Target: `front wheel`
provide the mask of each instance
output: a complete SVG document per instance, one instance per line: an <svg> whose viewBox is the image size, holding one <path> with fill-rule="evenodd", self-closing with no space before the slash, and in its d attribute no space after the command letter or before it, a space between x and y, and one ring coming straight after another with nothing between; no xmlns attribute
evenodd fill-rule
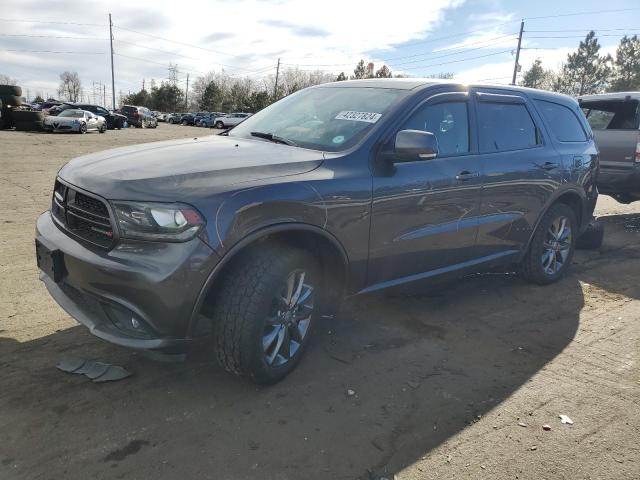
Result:
<svg viewBox="0 0 640 480"><path fill-rule="evenodd" d="M224 123L222 121L218 121L217 123L216 121L215 127L218 129L223 129L224 127Z"/></svg>
<svg viewBox="0 0 640 480"><path fill-rule="evenodd" d="M280 381L294 369L300 360L307 346L316 310L320 284L319 271L315 259L304 251L281 246L274 246L256 252L235 266L225 279L223 287L215 304L213 319L213 330L217 360L224 369L235 374L249 377L258 383L269 384Z"/></svg>
<svg viewBox="0 0 640 480"><path fill-rule="evenodd" d="M530 243L529 249L520 266L520 272L524 278L533 283L544 285L556 282L563 276L571 263L574 254L578 229L576 216L572 208L565 204L557 203L546 212L539 224Z"/></svg>
<svg viewBox="0 0 640 480"><path fill-rule="evenodd" d="M100 127L99 132L100 133L102 134L106 132L107 128L106 124L104 124Z"/></svg>
<svg viewBox="0 0 640 480"><path fill-rule="evenodd" d="M81 134L85 134L87 131L87 127L85 123L82 123L79 127L78 133Z"/></svg>

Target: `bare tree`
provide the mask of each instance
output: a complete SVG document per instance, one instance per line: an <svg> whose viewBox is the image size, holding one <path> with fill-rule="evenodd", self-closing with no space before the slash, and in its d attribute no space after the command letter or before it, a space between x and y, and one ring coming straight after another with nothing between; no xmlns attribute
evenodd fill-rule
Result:
<svg viewBox="0 0 640 480"><path fill-rule="evenodd" d="M0 74L0 84L5 85L17 85L17 80L12 78L9 76L4 74Z"/></svg>
<svg viewBox="0 0 640 480"><path fill-rule="evenodd" d="M80 96L81 92L81 82L79 76L77 72L72 72L66 71L60 74L60 79L61 81L58 90L58 94L63 98L71 102L77 102Z"/></svg>

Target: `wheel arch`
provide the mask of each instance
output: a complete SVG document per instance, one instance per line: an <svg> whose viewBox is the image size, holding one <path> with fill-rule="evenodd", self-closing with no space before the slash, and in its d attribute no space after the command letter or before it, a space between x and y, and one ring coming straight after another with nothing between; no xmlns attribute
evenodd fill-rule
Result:
<svg viewBox="0 0 640 480"><path fill-rule="evenodd" d="M199 294L190 318L187 334L191 338L201 330L198 324L204 311L215 302L215 298L218 291L217 287L232 268L236 262L241 261L266 242L273 242L288 245L308 251L318 260L322 269L324 285L332 285L330 289L324 287L325 296L322 303L329 307L326 312L333 313L338 307L345 293L348 280L348 269L349 261L346 251L338 239L324 229L310 224L298 223L283 223L261 228L249 234L229 249L209 274Z"/></svg>

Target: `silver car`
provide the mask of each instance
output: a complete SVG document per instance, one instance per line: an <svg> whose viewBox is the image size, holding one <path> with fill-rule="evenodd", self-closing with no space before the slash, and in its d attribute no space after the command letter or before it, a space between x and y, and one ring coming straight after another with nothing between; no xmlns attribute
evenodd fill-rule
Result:
<svg viewBox="0 0 640 480"><path fill-rule="evenodd" d="M220 129L236 126L244 120L252 115L251 113L231 113L224 116L218 117L215 118L214 127Z"/></svg>
<svg viewBox="0 0 640 480"><path fill-rule="evenodd" d="M100 133L105 133L107 129L107 123L104 117L96 115L88 111L77 109L68 109L63 111L58 116L48 116L44 118L43 125L44 130L50 132L71 132L83 134L89 131L97 131Z"/></svg>

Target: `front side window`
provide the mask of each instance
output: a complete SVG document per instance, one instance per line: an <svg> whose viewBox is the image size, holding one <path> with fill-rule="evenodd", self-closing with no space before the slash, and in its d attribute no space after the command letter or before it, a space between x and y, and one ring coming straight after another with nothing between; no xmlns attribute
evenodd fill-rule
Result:
<svg viewBox="0 0 640 480"><path fill-rule="evenodd" d="M484 102L478 102L478 120L480 148L481 153L515 150L535 147L539 143L536 127L525 105L519 104Z"/></svg>
<svg viewBox="0 0 640 480"><path fill-rule="evenodd" d="M438 140L439 156L451 155L469 152L469 130L467 102L444 102L436 104L428 104L419 108L402 127L402 129L420 130L433 133Z"/></svg>
<svg viewBox="0 0 640 480"><path fill-rule="evenodd" d="M314 87L297 92L248 117L229 132L230 137L257 138L252 133L270 134L290 141L301 147L327 151L342 151L355 145L375 126L401 97L408 94L405 90L365 87Z"/></svg>
<svg viewBox="0 0 640 480"><path fill-rule="evenodd" d="M535 100L536 106L541 113L550 128L552 134L561 142L583 142L587 140L586 134L575 114L567 107L556 103L539 100Z"/></svg>

